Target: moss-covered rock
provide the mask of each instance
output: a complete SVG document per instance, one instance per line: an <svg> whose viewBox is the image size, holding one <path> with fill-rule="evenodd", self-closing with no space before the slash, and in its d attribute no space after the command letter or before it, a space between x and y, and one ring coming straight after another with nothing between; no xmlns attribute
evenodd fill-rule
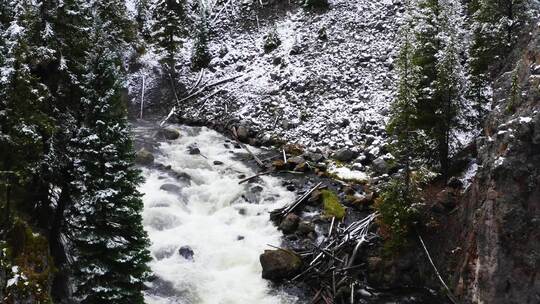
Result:
<svg viewBox="0 0 540 304"><path fill-rule="evenodd" d="M346 211L343 205L340 203L339 198L336 193L330 190L322 190L321 193L323 202L324 210L324 214L329 217L334 217L339 220L343 219L345 217Z"/></svg>

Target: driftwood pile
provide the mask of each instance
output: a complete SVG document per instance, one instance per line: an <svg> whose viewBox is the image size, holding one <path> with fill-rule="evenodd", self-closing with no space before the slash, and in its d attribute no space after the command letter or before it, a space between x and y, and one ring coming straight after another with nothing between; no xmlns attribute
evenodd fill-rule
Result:
<svg viewBox="0 0 540 304"><path fill-rule="evenodd" d="M378 236L370 231L371 226L379 213L372 213L363 219L346 226L332 218L328 233L323 238L313 242L308 250L296 252L302 259L305 266L303 271L290 280L294 282L304 282L313 288L315 295L310 303L316 304L320 303L329 304L354 303L355 288L363 285L358 274L365 265L356 263L356 259L360 253L361 246ZM273 221L278 222L299 207L312 193L320 187L322 183L319 183L295 201L281 208L271 212L270 216Z"/></svg>
<svg viewBox="0 0 540 304"><path fill-rule="evenodd" d="M306 269L291 280L294 281L302 281L315 288L315 296L310 303L322 303L327 304L340 303L355 303L355 288L363 285L358 276L359 271L364 265L355 262L362 245L368 242L377 236L369 231L372 224L378 215L377 213L373 213L359 221L354 222L346 227L340 224L334 225L335 220L333 219L327 236L323 238L322 242L312 245L313 249L302 252L297 252L306 264Z"/></svg>

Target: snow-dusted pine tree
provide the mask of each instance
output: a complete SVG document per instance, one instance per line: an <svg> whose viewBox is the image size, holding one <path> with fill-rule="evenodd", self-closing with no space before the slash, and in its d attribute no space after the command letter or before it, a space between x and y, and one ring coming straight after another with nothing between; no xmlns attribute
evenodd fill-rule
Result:
<svg viewBox="0 0 540 304"><path fill-rule="evenodd" d="M424 156L423 141L421 133L417 128L416 122L418 107L418 88L420 80L420 71L419 66L415 64L414 60L415 48L414 21L412 16L413 8L410 1L406 1L405 7L404 22L400 29L399 34L401 41L400 50L397 60L397 72L398 76L397 93L396 98L391 107L391 111L390 120L387 126L388 133L394 138L392 146L392 152L399 162L406 166L406 169L409 170L412 160L420 158Z"/></svg>
<svg viewBox="0 0 540 304"><path fill-rule="evenodd" d="M0 171L15 171L23 181L36 171L43 153L44 145L43 138L50 136L52 129L50 118L46 114L48 92L46 88L32 73L32 65L35 61L36 49L31 38L35 36L35 27L39 8L29 1L20 0L11 2L11 7L6 10L6 18L7 24L2 24L0 30L2 35L0 45L0 166Z"/></svg>
<svg viewBox="0 0 540 304"><path fill-rule="evenodd" d="M464 22L462 8L459 0L416 0L413 10L414 54L412 61L419 73L418 77L416 112L416 116L413 123L414 129L424 132L426 136L426 142L429 147L427 155L429 160L438 164L442 173L446 174L448 170L448 160L453 140L452 134L458 126L460 111L463 105L466 77L464 73L463 60L466 40L464 36L463 27Z"/></svg>
<svg viewBox="0 0 540 304"><path fill-rule="evenodd" d="M121 303L130 304L143 303L142 289L149 272L146 264L150 259L147 249L148 243L147 236L142 226L141 212L143 207L140 193L136 189L141 180L140 172L134 168L132 145L126 114L126 105L122 103L121 94L122 82L121 59L110 44L114 41L102 26L102 21L96 16L92 30L91 46L87 51L86 71L82 83L83 95L80 108L82 122L73 142L77 175L74 183L79 194L77 200L70 210L70 219L69 224L74 256L74 278L75 296L82 304Z"/></svg>
<svg viewBox="0 0 540 304"><path fill-rule="evenodd" d="M202 9L199 19L197 27L197 33L196 35L192 53L192 69L197 70L207 67L210 62L211 58L208 48L209 31L207 18L206 16L206 12Z"/></svg>
<svg viewBox="0 0 540 304"><path fill-rule="evenodd" d="M149 39L151 34L151 28L150 21L152 17L151 6L151 0L136 0L135 4L136 8L136 12L135 21L136 19L139 34L145 39Z"/></svg>
<svg viewBox="0 0 540 304"><path fill-rule="evenodd" d="M109 32L109 38L115 42L112 46L123 51L126 44L134 41L136 34L136 26L129 18L127 14L126 1L124 0L109 0L105 1L99 0L92 0L91 2L92 8L102 21Z"/></svg>
<svg viewBox="0 0 540 304"><path fill-rule="evenodd" d="M176 78L176 68L175 70L177 52L178 52L182 45L181 37L185 34L185 4L184 0L157 0L153 5L152 9L154 22L152 29L152 39L156 45L161 57L160 61L166 72L170 74L172 78Z"/></svg>
<svg viewBox="0 0 540 304"><path fill-rule="evenodd" d="M503 64L505 59L518 41L520 35L534 17L534 13L532 3L535 1L529 0L474 0L469 2L469 10L471 17L471 29L472 35L471 39L469 65L471 77L471 84L469 90L469 95L471 99L475 101L477 109L483 113L487 104L491 98L490 83L491 76L498 71Z"/></svg>
<svg viewBox="0 0 540 304"><path fill-rule="evenodd" d="M436 104L435 117L435 123L431 130L431 135L436 142L438 155L442 173L446 176L449 169L449 160L451 147L455 144L455 138L453 136L456 130L461 127L460 121L465 110L466 104L464 95L467 89L465 69L463 65L463 51L467 48L465 44L464 21L462 6L459 0L440 0L439 23L439 29L437 38L439 42L439 49L436 55L436 71L437 75L434 85L435 91L434 100Z"/></svg>

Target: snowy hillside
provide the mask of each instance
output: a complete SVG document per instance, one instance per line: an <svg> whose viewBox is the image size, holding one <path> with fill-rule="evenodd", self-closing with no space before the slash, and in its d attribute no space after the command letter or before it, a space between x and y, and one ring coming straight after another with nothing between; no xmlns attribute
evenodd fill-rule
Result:
<svg viewBox="0 0 540 304"><path fill-rule="evenodd" d="M296 4L275 1L262 8L258 2L244 1L231 1L214 5L211 16L211 34L209 46L212 56L209 68L204 70L200 86L234 76L240 77L213 88L194 98L182 102L181 117L203 123L220 121L222 125L233 120L241 123L257 133L258 138L264 141L273 138L299 143L306 146L336 149L346 146L366 148L380 146L379 138L384 135L384 124L394 85L393 60L397 52L396 39L401 1L396 0L374 1L360 1L336 0L331 3L330 9L322 12L309 11ZM263 48L265 35L275 29L281 44L274 50L266 54ZM183 64L180 76L187 85L196 83L201 74L190 70L188 64ZM142 76L139 72L133 76L131 93L140 100ZM183 49L183 61L189 63L191 52L191 42L187 42ZM146 90L152 91L152 73L146 73ZM143 59L144 64L152 66L155 56L147 54Z"/></svg>

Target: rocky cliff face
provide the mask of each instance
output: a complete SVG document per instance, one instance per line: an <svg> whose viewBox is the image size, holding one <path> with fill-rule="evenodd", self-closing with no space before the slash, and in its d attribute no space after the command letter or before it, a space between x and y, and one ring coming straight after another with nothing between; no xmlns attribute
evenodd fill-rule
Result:
<svg viewBox="0 0 540 304"><path fill-rule="evenodd" d="M445 243L438 248L440 257L446 260L448 275L453 274L454 292L468 303L521 303L540 303L540 85L540 35L538 25L525 48L517 48L515 56L518 61L495 81L493 109L486 121L484 134L476 140L476 164L472 163L468 173L477 172L459 200L456 211L448 215L442 222L442 227Z"/></svg>

